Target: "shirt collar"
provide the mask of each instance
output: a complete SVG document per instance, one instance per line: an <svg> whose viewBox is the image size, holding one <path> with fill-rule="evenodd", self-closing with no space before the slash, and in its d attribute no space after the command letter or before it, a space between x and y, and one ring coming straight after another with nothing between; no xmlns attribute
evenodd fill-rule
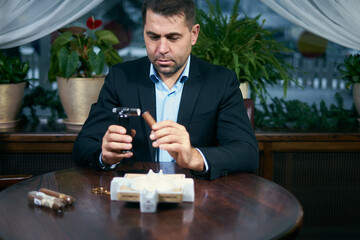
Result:
<svg viewBox="0 0 360 240"><path fill-rule="evenodd" d="M190 56L189 54L186 65L182 73L179 78L182 83L186 81L187 80L189 76L190 62ZM156 82L161 81L161 79L154 67L152 63L151 62L150 68L150 72L149 76L151 80L155 83L158 83Z"/></svg>

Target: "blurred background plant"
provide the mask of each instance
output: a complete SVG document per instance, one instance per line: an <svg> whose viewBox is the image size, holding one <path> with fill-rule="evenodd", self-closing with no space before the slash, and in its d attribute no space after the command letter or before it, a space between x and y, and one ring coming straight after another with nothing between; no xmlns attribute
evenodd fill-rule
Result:
<svg viewBox="0 0 360 240"><path fill-rule="evenodd" d="M28 71L30 67L28 62L21 62L21 59L17 56L8 56L4 54L4 53L0 51L0 84L20 83L28 81L27 76Z"/></svg>
<svg viewBox="0 0 360 240"><path fill-rule="evenodd" d="M105 64L110 66L123 61L117 51L113 46L120 43L118 39L113 32L104 29L93 31L101 26L102 20L97 20L92 16L88 18L86 23L88 30L82 27L77 26L73 26L66 28L58 29L62 34L56 38L51 47L51 53L50 68L48 74L48 78L50 82L55 81L57 76L67 78L74 76L77 77L90 77L103 74Z"/></svg>
<svg viewBox="0 0 360 240"><path fill-rule="evenodd" d="M358 125L356 118L357 114L356 110L354 106L350 109L345 109L344 106L343 99L339 93L335 93L336 104L332 104L328 108L324 100L321 101L319 108L315 103L310 106L309 104L298 100L286 100L277 98L273 98L271 104L261 103L262 109L257 108L255 112L255 126L258 128L270 128L303 130L306 129L311 130L328 129L349 129L353 128L356 129Z"/></svg>
<svg viewBox="0 0 360 240"><path fill-rule="evenodd" d="M290 81L298 85L297 80L291 77L290 72L293 71L293 67L285 62L282 57L282 54L290 53L292 51L273 39L273 33L268 30L264 29L265 20L263 20L261 25L257 24L260 18L260 14L254 18L247 17L240 19L238 15L240 0L235 0L230 17L223 13L218 0L216 1L215 5L211 4L209 0L206 0L209 9L209 13L199 9L197 11L197 21L200 25L200 31L197 43L193 48L192 53L197 56L211 63L226 67L236 72L238 79L242 82L248 82L251 90L250 98L255 100L258 96L261 102L265 102L268 92L265 85L282 85L285 98Z"/></svg>
<svg viewBox="0 0 360 240"><path fill-rule="evenodd" d="M41 116L40 111L48 110L50 113L47 118L47 124L53 124L57 119L61 119L66 117L65 113L60 100L57 90L46 89L40 86L35 86L30 82L31 87L26 93L24 97L22 106L21 115L21 120L27 122L25 121L30 121L35 124L40 122L39 116ZM26 114L27 111L30 114Z"/></svg>
<svg viewBox="0 0 360 240"><path fill-rule="evenodd" d="M346 82L346 87L349 89L352 84L356 83L360 83L360 54L351 54L346 57L345 56L344 62L338 65L338 69L342 75L343 80Z"/></svg>

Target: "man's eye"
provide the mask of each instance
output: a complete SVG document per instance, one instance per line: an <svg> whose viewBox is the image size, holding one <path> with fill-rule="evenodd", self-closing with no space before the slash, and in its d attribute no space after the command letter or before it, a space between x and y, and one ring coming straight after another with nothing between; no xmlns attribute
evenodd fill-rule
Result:
<svg viewBox="0 0 360 240"><path fill-rule="evenodd" d="M169 37L167 38L171 41L175 41L179 39L179 37Z"/></svg>
<svg viewBox="0 0 360 240"><path fill-rule="evenodd" d="M149 36L151 40L158 40L160 38L157 36Z"/></svg>

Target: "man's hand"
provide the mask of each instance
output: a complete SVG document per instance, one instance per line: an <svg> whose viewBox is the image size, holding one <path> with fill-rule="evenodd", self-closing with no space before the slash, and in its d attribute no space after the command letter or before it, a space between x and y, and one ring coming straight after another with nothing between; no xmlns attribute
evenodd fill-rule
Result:
<svg viewBox="0 0 360 240"><path fill-rule="evenodd" d="M133 153L131 152L122 153L123 150L128 150L132 149L132 141L135 134L135 130L131 130L132 137L126 134L126 130L124 127L116 125L110 125L103 138L102 147L102 157L101 159L103 163L107 165L111 165L115 164L119 162L124 158L129 158L133 156Z"/></svg>
<svg viewBox="0 0 360 240"><path fill-rule="evenodd" d="M176 161L179 166L201 172L205 170L204 162L200 153L196 149L191 146L189 134L185 127L171 120L159 122L152 126L152 131L150 135L150 139L154 141L152 145L168 152Z"/></svg>

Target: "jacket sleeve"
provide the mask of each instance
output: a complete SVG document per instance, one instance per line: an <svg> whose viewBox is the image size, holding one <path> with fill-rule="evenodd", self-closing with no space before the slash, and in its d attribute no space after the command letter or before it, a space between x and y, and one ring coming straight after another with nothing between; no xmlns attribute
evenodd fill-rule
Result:
<svg viewBox="0 0 360 240"><path fill-rule="evenodd" d="M230 173L239 171L244 172L254 172L257 170L259 162L259 155L258 146L254 131L248 117L237 78L235 73L229 70L222 81L227 83L222 94L221 100L219 101L216 120L216 133L217 146L209 147L199 147L206 159L209 165L209 170L207 174L203 175L197 173L193 173L201 178L214 179L226 175Z"/></svg>
<svg viewBox="0 0 360 240"><path fill-rule="evenodd" d="M112 108L117 106L117 101L115 93L111 90L115 88L114 84L113 69L110 67L109 74L106 76L104 84L100 92L98 102L92 105L89 115L77 137L74 143L73 152L72 156L75 163L79 166L89 166L98 167L98 161L101 151L102 139L109 126L116 123L117 119L115 114L112 112Z"/></svg>

